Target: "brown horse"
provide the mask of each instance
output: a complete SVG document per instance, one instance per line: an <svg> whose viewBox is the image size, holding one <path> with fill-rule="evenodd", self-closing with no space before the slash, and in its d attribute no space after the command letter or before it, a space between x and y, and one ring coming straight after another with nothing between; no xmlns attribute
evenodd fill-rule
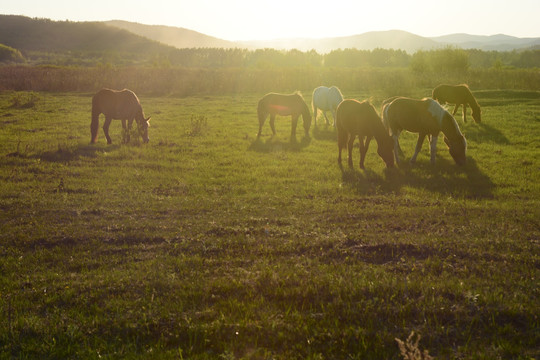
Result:
<svg viewBox="0 0 540 360"><path fill-rule="evenodd" d="M352 150L355 139L358 135L360 142L360 168L364 169L364 161L370 142L373 137L376 139L378 146L378 154L384 161L387 167L394 167L394 160L392 151L393 147L392 137L390 137L374 107L367 101L360 102L356 100L349 99L341 102L337 108L336 115L336 122L338 138L338 148L339 150L338 161L341 166L341 152L347 142L348 150L348 163L349 167L353 167L352 158Z"/></svg>
<svg viewBox="0 0 540 360"><path fill-rule="evenodd" d="M285 116L292 115L292 120L291 137L295 137L296 133L296 128L299 116L302 115L303 123L306 136L308 136L311 123L311 113L301 94L298 92L290 95L286 95L274 93L267 94L259 100L257 109L259 124L259 129L257 137L260 137L263 125L268 115L270 115L270 125L274 136L276 132L274 123L276 115Z"/></svg>
<svg viewBox="0 0 540 360"><path fill-rule="evenodd" d="M394 140L394 152L396 160L399 164L399 157L398 153L401 152L398 139L402 129L419 134L414 154L409 162L414 163L421 148L426 135L430 136L431 163L435 164L436 147L439 132L443 132L445 142L449 148L450 153L455 162L459 165L465 164L466 160L466 141L457 124L452 115L442 107L439 103L432 99L427 99L418 100L406 98L397 98L383 106L383 120Z"/></svg>
<svg viewBox="0 0 540 360"><path fill-rule="evenodd" d="M481 110L479 105L466 84L456 85L443 85L436 86L432 93L432 98L436 100L443 105L447 103L455 105L452 115L455 115L460 105L463 106L462 118L465 123L466 121L467 104L472 108L472 117L476 123L481 123Z"/></svg>
<svg viewBox="0 0 540 360"><path fill-rule="evenodd" d="M140 102L134 92L126 89L119 91L108 89L102 89L95 94L92 99L92 108L91 135L91 143L97 143L99 120L99 115L103 113L105 116L105 121L103 128L108 145L112 143L109 133L109 128L110 124L113 119L122 120L122 126L124 130L123 135L123 139L126 143L130 141L130 131L132 126L133 120L137 121L139 133L145 143L149 141L148 134L148 130L150 117L145 118Z"/></svg>

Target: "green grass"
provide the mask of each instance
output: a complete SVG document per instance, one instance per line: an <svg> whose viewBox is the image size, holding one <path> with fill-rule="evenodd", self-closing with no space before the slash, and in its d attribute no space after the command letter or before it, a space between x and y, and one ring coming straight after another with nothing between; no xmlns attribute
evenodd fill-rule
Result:
<svg viewBox="0 0 540 360"><path fill-rule="evenodd" d="M386 170L373 142L366 159L366 171L358 170L359 153L354 151L354 169L339 170L334 129L321 124L306 138L299 123L297 139L290 139L290 118L278 118L275 138L266 123L261 139L257 140L256 102L262 94L202 97L140 97L145 113L152 116L149 143L121 144L121 122L111 124L112 145L107 146L101 128L97 145L90 145L90 94L0 93L0 358L224 358L401 359L397 338L405 340L412 331L422 336L418 347L441 359L530 359L539 357L539 246L540 92L484 91L476 93L483 110L483 124L457 122L468 139L468 164L457 168L440 140L436 166L430 164L427 143L415 164ZM404 133L400 142L407 158L412 155L416 136ZM371 99L378 108L383 96L375 94ZM344 94L361 100L373 94ZM415 96L429 96L429 91L417 90ZM309 91L303 91L307 102L311 102Z"/></svg>

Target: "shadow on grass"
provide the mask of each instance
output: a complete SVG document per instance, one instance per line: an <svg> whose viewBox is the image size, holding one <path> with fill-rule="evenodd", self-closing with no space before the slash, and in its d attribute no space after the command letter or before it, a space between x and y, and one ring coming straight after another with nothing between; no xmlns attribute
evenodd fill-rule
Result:
<svg viewBox="0 0 540 360"><path fill-rule="evenodd" d="M336 141L337 139L337 133L335 129L332 125L320 125L318 126L314 126L313 129L312 133L314 138L321 141Z"/></svg>
<svg viewBox="0 0 540 360"><path fill-rule="evenodd" d="M510 142L506 136L500 131L494 127L489 124L482 123L478 124L475 124L475 126L469 126L463 130L465 133L466 139L472 141L480 143L490 142L494 142L498 144L510 144Z"/></svg>
<svg viewBox="0 0 540 360"><path fill-rule="evenodd" d="M437 159L437 163L433 166L429 162L422 162L412 165L405 161L397 168L386 168L381 176L369 169L361 170L342 167L342 183L360 194L389 193L400 193L404 187L424 189L430 192L475 199L489 199L494 197L493 192L495 185L488 176L479 169L474 159L468 157L466 166L460 167L449 160L443 159Z"/></svg>
<svg viewBox="0 0 540 360"><path fill-rule="evenodd" d="M309 136L303 136L300 141L295 137L290 137L288 142L277 139L274 135L263 142L260 137L255 139L251 144L247 150L254 151L264 153L268 153L282 151L296 152L300 151L310 145L312 138Z"/></svg>
<svg viewBox="0 0 540 360"><path fill-rule="evenodd" d="M77 146L68 146L64 147L59 145L57 150L44 152L30 156L33 158L38 158L43 161L52 162L70 162L81 158L94 158L101 154L110 152L119 149L121 145L110 145L104 146L87 144L87 145L80 144Z"/></svg>

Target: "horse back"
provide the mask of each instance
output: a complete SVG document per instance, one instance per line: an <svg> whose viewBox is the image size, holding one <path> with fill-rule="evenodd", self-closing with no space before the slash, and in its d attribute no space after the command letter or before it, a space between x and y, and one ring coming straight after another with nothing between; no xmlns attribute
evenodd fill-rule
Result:
<svg viewBox="0 0 540 360"><path fill-rule="evenodd" d="M468 103L470 98L472 95L467 85L463 84L457 85L449 85L443 84L438 86L433 90L432 94L432 98L438 101L442 104L446 103L453 104L464 104Z"/></svg>
<svg viewBox="0 0 540 360"><path fill-rule="evenodd" d="M402 130L406 130L410 132L430 134L438 134L440 130L440 124L436 115L430 112L431 99L426 99L420 100L400 97L387 104L384 110L386 122L392 133L398 132Z"/></svg>
<svg viewBox="0 0 540 360"><path fill-rule="evenodd" d="M259 100L258 107L258 113L267 113L281 115L296 115L303 114L309 111L305 102L301 95L297 93L293 94L287 94L269 93Z"/></svg>
<svg viewBox="0 0 540 360"><path fill-rule="evenodd" d="M352 99L348 99L343 101L337 106L336 125L339 133L344 131L351 135L370 136L374 136L376 132L384 128L380 118L371 104L367 101L362 102Z"/></svg>
<svg viewBox="0 0 540 360"><path fill-rule="evenodd" d="M136 117L143 117L142 108L139 100L135 93L130 90L125 89L120 91L108 89L103 89L97 92L92 99L92 113L102 113L106 116L115 119L132 119Z"/></svg>

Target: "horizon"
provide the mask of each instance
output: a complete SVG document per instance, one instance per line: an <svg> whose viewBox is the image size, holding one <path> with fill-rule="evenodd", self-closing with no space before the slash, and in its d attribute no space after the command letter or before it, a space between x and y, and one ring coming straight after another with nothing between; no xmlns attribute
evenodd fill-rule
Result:
<svg viewBox="0 0 540 360"><path fill-rule="evenodd" d="M481 36L506 35L521 38L540 38L540 29L536 25L537 15L540 11L540 2L533 0L515 0L510 7L507 2L498 0L471 2L467 0L455 0L452 8L443 8L431 1L412 0L406 4L392 0L384 0L368 5L349 2L339 7L321 9L311 7L309 3L301 1L294 3L285 0L257 3L245 0L232 0L226 3L215 0L201 0L195 3L181 3L164 0L158 0L137 6L128 6L125 0L115 2L96 0L91 4L71 2L67 5L63 1L53 0L45 3L35 0L23 0L3 5L3 13L7 15L17 15L61 21L103 21L120 20L142 24L183 28L227 41L268 41L286 39L314 39L352 36L369 32L398 30L429 38L458 34L465 34ZM504 17L505 21L492 21ZM106 13L103 8L110 9Z"/></svg>

